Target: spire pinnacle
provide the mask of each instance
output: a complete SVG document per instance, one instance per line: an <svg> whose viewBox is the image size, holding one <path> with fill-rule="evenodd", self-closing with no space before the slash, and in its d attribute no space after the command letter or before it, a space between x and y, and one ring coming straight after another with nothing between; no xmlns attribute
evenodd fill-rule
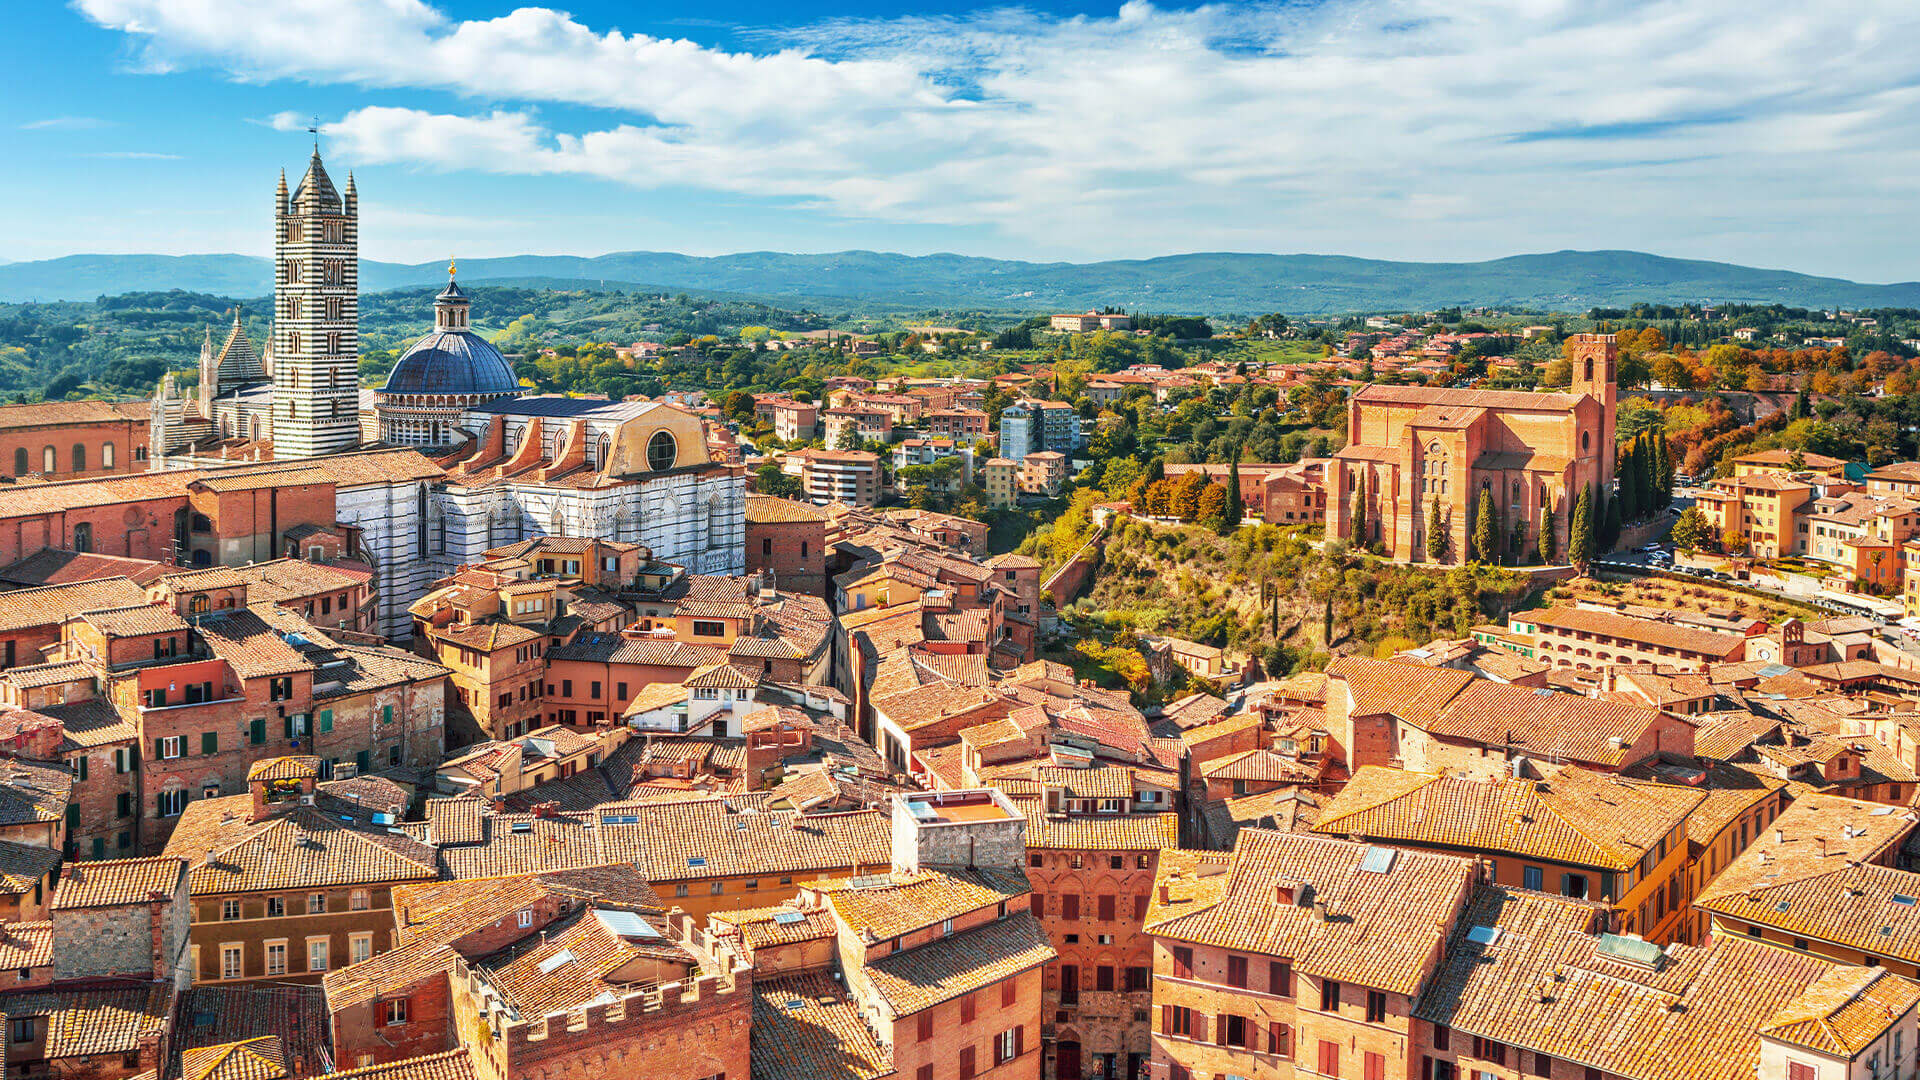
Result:
<svg viewBox="0 0 1920 1080"><path fill-rule="evenodd" d="M454 257L450 256L448 271L450 282L454 279L457 273L457 269Z"/></svg>

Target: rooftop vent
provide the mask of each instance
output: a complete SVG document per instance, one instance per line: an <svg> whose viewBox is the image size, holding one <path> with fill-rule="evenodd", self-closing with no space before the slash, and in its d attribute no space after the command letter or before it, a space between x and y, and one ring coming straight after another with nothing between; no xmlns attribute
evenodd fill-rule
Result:
<svg viewBox="0 0 1920 1080"><path fill-rule="evenodd" d="M1467 940L1481 945L1490 946L1497 944L1504 934L1499 927L1475 925L1466 933Z"/></svg>

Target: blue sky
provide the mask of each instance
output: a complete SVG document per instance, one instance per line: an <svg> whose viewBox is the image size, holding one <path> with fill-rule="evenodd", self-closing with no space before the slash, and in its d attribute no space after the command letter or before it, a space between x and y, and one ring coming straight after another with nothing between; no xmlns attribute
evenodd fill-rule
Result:
<svg viewBox="0 0 1920 1080"><path fill-rule="evenodd" d="M699 7L585 2L549 7L435 0L79 0L8 7L9 90L0 104L0 259L39 258L80 251L264 252L275 171L304 165L307 117L319 116L330 168L357 172L365 206L364 254L418 262L456 254L886 250L1079 260L1210 250L1313 252L1425 260L1468 260L1563 248L1630 248L1881 281L1918 279L1915 202L1920 178L1920 5L1904 0L1808 5L1802 0L1318 0L974 6L955 0L717 0Z"/></svg>

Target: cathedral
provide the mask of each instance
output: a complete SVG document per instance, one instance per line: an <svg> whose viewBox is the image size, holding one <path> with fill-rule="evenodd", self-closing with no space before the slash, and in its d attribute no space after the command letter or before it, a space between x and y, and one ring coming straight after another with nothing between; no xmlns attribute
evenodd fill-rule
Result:
<svg viewBox="0 0 1920 1080"><path fill-rule="evenodd" d="M1580 334L1570 338L1571 384L1566 392L1545 393L1372 384L1355 393L1350 402L1348 445L1334 454L1328 472L1328 533L1364 546L1379 542L1395 561L1431 561L1431 548L1443 548L1440 563L1464 562L1479 497L1484 491L1493 503L1505 552L1517 554L1543 550L1542 525L1554 529L1554 550L1565 553L1569 518L1580 492L1589 486L1609 492L1614 470L1617 348L1613 334ZM1437 508L1442 539L1431 546L1427 535Z"/></svg>
<svg viewBox="0 0 1920 1080"><path fill-rule="evenodd" d="M154 469L206 468L243 462L286 461L317 473L350 475L363 451L418 453L433 479L393 481L394 491L360 491L339 504L339 523L354 530L379 579L382 632L399 638L412 632L406 609L432 581L502 544L539 536L597 537L640 544L657 558L702 574L744 574L745 468L710 453L703 418L666 402L530 394L509 360L472 327L473 298L453 277L433 301L432 329L410 344L379 387L363 394L358 379L358 195L351 175L343 192L335 188L316 148L305 174L290 196L283 171L276 194L274 321L265 351L256 350L237 315L218 346L210 329L201 348L198 392L184 397L169 374L153 402L151 439Z"/></svg>

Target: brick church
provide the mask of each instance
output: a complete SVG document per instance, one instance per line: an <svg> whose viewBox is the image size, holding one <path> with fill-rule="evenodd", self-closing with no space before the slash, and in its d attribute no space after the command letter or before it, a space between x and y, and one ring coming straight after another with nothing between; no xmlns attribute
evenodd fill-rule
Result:
<svg viewBox="0 0 1920 1080"><path fill-rule="evenodd" d="M1617 350L1614 335L1580 334L1571 339L1572 381L1567 391L1550 393L1377 385L1363 387L1350 401L1348 445L1334 455L1327 472L1329 534L1363 545L1380 542L1395 561L1428 561L1429 501L1438 500L1442 525L1449 537L1443 563L1460 563L1466 554L1480 492L1491 492L1499 518L1504 551L1523 555L1539 551L1543 505L1552 508L1556 552L1565 553L1569 516L1582 488L1590 483L1605 491L1613 476ZM1363 489L1363 536L1354 536L1355 489ZM1516 521L1525 523L1516 548Z"/></svg>

